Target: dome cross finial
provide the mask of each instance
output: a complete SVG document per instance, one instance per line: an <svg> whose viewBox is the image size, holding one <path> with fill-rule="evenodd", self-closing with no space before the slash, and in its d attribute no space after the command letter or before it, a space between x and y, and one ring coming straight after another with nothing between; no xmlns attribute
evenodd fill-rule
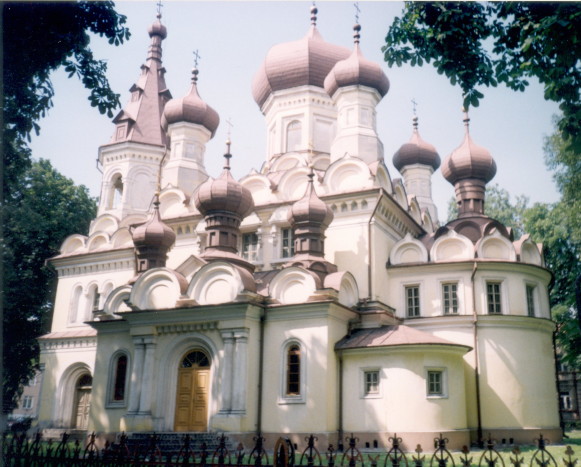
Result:
<svg viewBox="0 0 581 467"><path fill-rule="evenodd" d="M196 84L198 80L198 76L199 72L198 67L198 62L201 57L197 49L193 52L194 58L194 67L192 70L192 83Z"/></svg>
<svg viewBox="0 0 581 467"><path fill-rule="evenodd" d="M469 133L469 127L470 119L468 111L468 109L464 108L462 110L464 114L464 118L463 120L465 128L465 132L468 133Z"/></svg>
<svg viewBox="0 0 581 467"><path fill-rule="evenodd" d="M412 122L413 120L413 125L414 131L417 131L418 130L418 126L417 107L418 104L414 97L411 101L413 108L413 117Z"/></svg>
<svg viewBox="0 0 581 467"><path fill-rule="evenodd" d="M354 5L356 11L355 14L355 24L353 27L354 33L353 38L354 36L354 42L355 44L359 44L360 40L360 35L361 27L359 23L359 15L360 13L359 2L356 2L352 5Z"/></svg>
<svg viewBox="0 0 581 467"><path fill-rule="evenodd" d="M161 19L162 15L161 10L164 5L163 5L161 0L159 0L156 5L157 5L157 18L160 19Z"/></svg>
<svg viewBox="0 0 581 467"><path fill-rule="evenodd" d="M231 129L233 126L232 122L230 117L226 120L226 124L228 125L227 137L226 142L226 152L224 155L225 160L225 164L224 169L229 170L230 170L230 164L229 159L232 157L231 152Z"/></svg>

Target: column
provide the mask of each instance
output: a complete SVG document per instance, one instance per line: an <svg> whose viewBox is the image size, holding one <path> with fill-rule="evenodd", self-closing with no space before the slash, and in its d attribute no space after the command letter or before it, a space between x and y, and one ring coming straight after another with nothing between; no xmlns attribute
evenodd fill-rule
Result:
<svg viewBox="0 0 581 467"><path fill-rule="evenodd" d="M224 354L222 378L222 403L221 412L228 413L232 410L232 383L233 361L234 357L233 353L234 345L234 337L232 331L222 331L221 335L224 342Z"/></svg>
<svg viewBox="0 0 581 467"><path fill-rule="evenodd" d="M146 414L151 414L151 406L153 382L154 376L154 359L156 342L154 336L147 336L142 338L144 343L145 350L145 354L143 366L142 386L139 404L139 413Z"/></svg>
<svg viewBox="0 0 581 467"><path fill-rule="evenodd" d="M143 371L145 350L145 346L141 337L138 338L134 338L134 348L135 346L133 368L131 379L130 394L128 408L128 413L133 414L139 411L140 402L141 386L143 379Z"/></svg>
<svg viewBox="0 0 581 467"><path fill-rule="evenodd" d="M235 357L234 372L233 378L234 382L233 389L232 412L239 413L245 413L246 409L247 366L247 353L248 331L244 329L245 330L238 330L234 332L235 344L235 348L234 353Z"/></svg>

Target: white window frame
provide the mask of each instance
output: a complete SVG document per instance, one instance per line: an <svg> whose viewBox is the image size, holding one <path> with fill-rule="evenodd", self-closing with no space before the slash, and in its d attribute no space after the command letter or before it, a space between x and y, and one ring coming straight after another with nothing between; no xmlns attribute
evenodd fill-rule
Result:
<svg viewBox="0 0 581 467"><path fill-rule="evenodd" d="M360 398L365 399L375 399L382 398L382 373L381 368L377 367L364 367L360 369L360 379L361 381ZM367 392L367 375L373 373L377 374L377 392Z"/></svg>
<svg viewBox="0 0 581 467"><path fill-rule="evenodd" d="M447 369L443 367L426 367L425 370L425 383L426 397L429 399L443 399L448 398L448 380ZM437 393L430 393L430 373L438 373L441 375L441 379L440 383L441 387L441 392Z"/></svg>
<svg viewBox="0 0 581 467"><path fill-rule="evenodd" d="M128 403L130 386L131 372L131 356L130 352L124 349L122 349L115 352L111 357L109 363L107 386L106 408L119 408L126 407ZM118 358L122 356L127 356L127 362L125 380L124 399L118 401L114 400L115 383Z"/></svg>
<svg viewBox="0 0 581 467"><path fill-rule="evenodd" d="M461 310L460 287L460 282L456 280L447 280L441 282L440 286L441 294L442 314L447 316L452 315L459 315ZM450 286L455 286L456 311L448 312L446 305L446 297L445 288ZM454 300L451 298L452 302Z"/></svg>
<svg viewBox="0 0 581 467"><path fill-rule="evenodd" d="M403 303L404 317L412 319L421 317L423 308L422 303L422 284L417 282L410 282L412 283L403 284ZM408 304L408 290L413 288L417 288L418 292L417 298L418 314L412 316L407 312L409 311Z"/></svg>
<svg viewBox="0 0 581 467"><path fill-rule="evenodd" d="M525 293L526 311L526 315L530 317L537 317L539 308L538 303L539 303L538 296L538 288L537 284L529 282L525 282ZM529 289L531 293L529 297ZM530 312L532 307L532 313Z"/></svg>
<svg viewBox="0 0 581 467"><path fill-rule="evenodd" d="M485 291L486 315L501 315L506 314L503 297L504 293L503 281L497 280L485 280ZM489 298L489 286L498 286L498 301L491 302ZM498 313L497 311L491 312L491 305L496 308L497 306L499 309ZM496 291L494 291L494 295L496 295Z"/></svg>
<svg viewBox="0 0 581 467"><path fill-rule="evenodd" d="M282 259L289 259L293 257L295 253L294 248L294 237L293 230L290 226L288 227L280 227L280 242L279 257ZM284 246L285 238L285 233L288 233L289 246L287 247ZM286 257L284 254L287 248L289 253Z"/></svg>
<svg viewBox="0 0 581 467"><path fill-rule="evenodd" d="M307 365L307 354L306 347L303 342L295 338L292 338L285 342L281 348L281 356L280 361L282 362L280 374L280 387L278 403L280 405L293 404L306 404L306 399L307 383L306 379L307 373L306 369ZM300 394L287 394L287 379L288 357L288 351L293 345L297 345L300 350Z"/></svg>
<svg viewBox="0 0 581 467"><path fill-rule="evenodd" d="M261 237L258 231L254 230L256 231L241 232L240 237L240 256L247 261L252 263L256 263L260 261L260 249ZM250 251L250 253L244 251L245 245L245 239L252 235L256 236L256 240L255 249ZM254 243L249 243L249 245L254 245Z"/></svg>
<svg viewBox="0 0 581 467"><path fill-rule="evenodd" d="M31 395L24 395L22 401L22 409L27 410L32 410L34 406L34 397Z"/></svg>

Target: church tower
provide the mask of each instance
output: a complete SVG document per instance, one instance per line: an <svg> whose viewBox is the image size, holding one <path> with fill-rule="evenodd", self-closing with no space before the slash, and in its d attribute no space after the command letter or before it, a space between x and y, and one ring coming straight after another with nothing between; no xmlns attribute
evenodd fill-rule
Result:
<svg viewBox="0 0 581 467"><path fill-rule="evenodd" d="M103 168L103 175L98 215L111 214L121 220L130 215L147 213L156 188L159 167L166 150L166 136L161 126L161 118L165 103L172 98L164 79L165 71L162 65L162 41L167 37L167 29L161 22L161 14L157 13L157 20L149 28L148 32L151 39L146 61L141 67L141 73L136 83L130 88L131 96L130 100L114 119L115 131L109 143L100 147L98 159Z"/></svg>

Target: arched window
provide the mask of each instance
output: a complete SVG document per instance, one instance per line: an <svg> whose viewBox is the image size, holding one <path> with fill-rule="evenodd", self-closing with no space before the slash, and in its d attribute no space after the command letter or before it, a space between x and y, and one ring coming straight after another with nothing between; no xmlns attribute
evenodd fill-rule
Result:
<svg viewBox="0 0 581 467"><path fill-rule="evenodd" d="M109 406L116 406L125 405L127 398L127 388L129 364L129 358L126 352L122 351L115 354L112 359L111 362L109 374L109 394L108 398Z"/></svg>
<svg viewBox="0 0 581 467"><path fill-rule="evenodd" d="M286 387L286 396L295 396L300 395L301 383L301 350L298 344L293 344L288 348L287 355L287 364Z"/></svg>
<svg viewBox="0 0 581 467"><path fill-rule="evenodd" d="M286 147L287 152L296 151L300 149L302 136L302 126L300 121L294 120L288 124L286 134L287 138L287 142Z"/></svg>
<svg viewBox="0 0 581 467"><path fill-rule="evenodd" d="M115 174L111 180L110 188L109 188L107 208L110 209L115 209L121 206L122 199L123 195L123 182L121 174Z"/></svg>

